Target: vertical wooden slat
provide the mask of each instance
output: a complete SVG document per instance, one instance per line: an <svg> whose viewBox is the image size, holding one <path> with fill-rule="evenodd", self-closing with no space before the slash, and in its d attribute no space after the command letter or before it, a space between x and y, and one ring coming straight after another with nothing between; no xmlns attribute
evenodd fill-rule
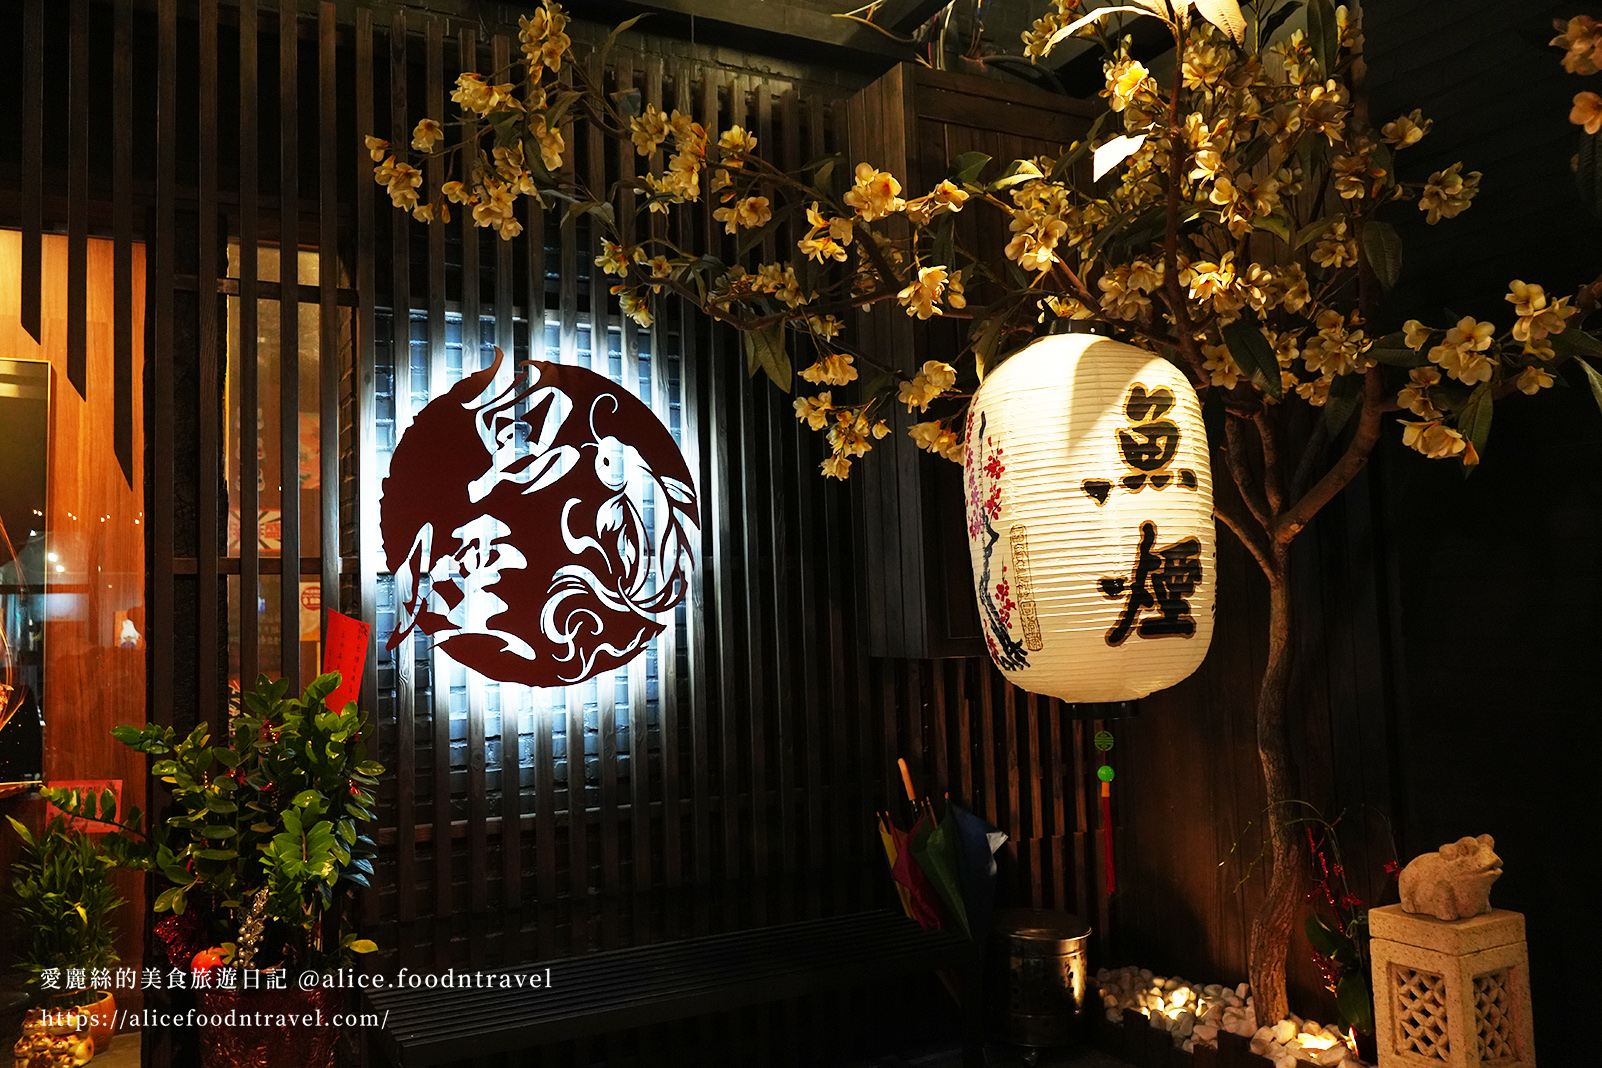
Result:
<svg viewBox="0 0 1602 1068"><path fill-rule="evenodd" d="M38 342L42 343L41 319L42 309L42 247L44 39L44 0L27 0L24 16L21 175L21 247L20 318L23 328Z"/></svg>
<svg viewBox="0 0 1602 1068"><path fill-rule="evenodd" d="M299 606L300 602L300 554L299 397L300 366L298 282L299 215L298 94L298 0L280 0L279 36L280 52L279 68L280 128L279 261L280 302L279 309L279 471L281 486L281 644L282 676L290 681L292 693L300 688Z"/></svg>
<svg viewBox="0 0 1602 1068"><path fill-rule="evenodd" d="M653 824L650 805L652 769L647 700L646 656L642 655L630 662L627 669L629 756L628 803L631 845L633 924L631 937L637 942L650 940L650 911L645 895L652 889ZM631 392L641 394L639 327L630 317L620 315L621 341L621 366L623 385ZM636 154L632 143L615 139L610 143L616 159L616 180L626 189L634 179ZM642 500L647 493L655 496L658 528L663 520L666 503L636 464L627 473L630 496ZM628 190L621 197L619 223L623 244L633 246L642 236L635 232L636 197ZM626 53L618 56L614 64L615 89L619 94L636 88L633 55ZM664 648L671 648L671 626L656 641L659 681L665 672L671 679L671 668L664 667L661 657ZM655 389L648 385L642 399L663 417ZM661 360L661 353L652 345L651 358L653 370Z"/></svg>
<svg viewBox="0 0 1602 1068"><path fill-rule="evenodd" d="M714 846L711 819L711 736L708 707L711 699L708 624L710 613L708 590L714 586L714 579L698 566L687 607L688 635L686 692L690 722L691 840L695 885L706 886L711 883ZM707 559L705 548L716 485L710 471L711 450L703 447L701 429L710 414L701 404L703 371L700 333L706 329L699 320L699 310L686 300L679 303L681 378L680 388L684 452L691 471L698 475L701 525L693 534L692 554L699 565ZM674 108L688 113L693 110L693 85L688 71L680 64L673 71ZM697 240L696 227L686 211L675 220L681 244ZM705 931L709 921L705 895L696 895L692 930ZM660 165L661 152L652 156L653 169Z"/></svg>
<svg viewBox="0 0 1602 1068"><path fill-rule="evenodd" d="M619 935L617 908L621 879L619 791L618 784L618 742L615 700L615 672L604 672L595 678L599 751L599 833L602 905L602 946L609 949L618 945ZM589 246L585 253L588 259L591 368L602 377L610 377L611 304L607 283L610 279L595 262L607 233L599 218L589 217ZM596 196L604 196L607 185L607 144L605 132L592 122L585 125L587 183ZM605 72L592 67L590 77L597 84L604 84Z"/></svg>
<svg viewBox="0 0 1602 1068"><path fill-rule="evenodd" d="M775 432L781 437L790 470L786 480L792 510L798 513L795 529L796 550L809 553L810 567L774 569L789 580L779 603L792 599L798 610L799 639L794 652L800 689L801 721L796 730L795 744L804 768L798 782L803 792L804 829L797 862L818 874L826 864L824 770L830 754L823 732L823 673L814 668L821 660L826 608L818 596L817 570L825 566L817 552L818 538L816 500L820 482L808 461L810 428L796 420L788 418L781 405ZM779 167L789 172L802 166L800 101L794 87L784 89L779 102L781 140L777 147ZM825 885L821 877L806 878L808 915L819 915L823 906ZM795 242L801 234L799 223L793 221L781 229L782 241L777 257L780 261L795 257ZM781 527L788 527L790 522L780 519Z"/></svg>
<svg viewBox="0 0 1602 1068"><path fill-rule="evenodd" d="M174 477L175 408L174 401L174 244L177 75L177 0L160 0L157 11L157 177L154 222L155 247L153 287L154 347L146 350L155 390L149 472L152 508L149 518L151 590L148 635L153 636L149 670L149 689L152 708L171 709L175 690Z"/></svg>
<svg viewBox="0 0 1602 1068"><path fill-rule="evenodd" d="M753 879L766 891L772 848L770 837L773 811L768 792L770 754L768 746L768 721L786 698L773 695L767 688L768 633L772 619L767 601L762 563L763 545L772 553L771 531L762 530L763 510L755 503L772 497L771 471L764 471L767 450L760 447L759 410L761 406L754 383L735 382L736 399L729 422L738 435L737 467L740 499L741 583L739 593L746 623L723 637L724 649L746 661L745 695L750 743L744 761L749 767L750 798L749 813ZM751 79L744 76L727 79L729 98L726 126L749 125L747 98ZM752 924L767 923L768 892L751 894ZM726 125L712 112L707 122L709 137L715 139ZM707 207L711 211L714 201L709 199Z"/></svg>
<svg viewBox="0 0 1602 1068"><path fill-rule="evenodd" d="M1087 729L1084 721L1076 717L1071 725L1072 759L1072 780L1074 788L1075 806L1073 840L1074 892L1074 909L1079 916L1088 920L1093 900L1090 853L1092 828L1089 813L1091 807L1090 788L1090 775L1087 765L1086 737ZM1105 954L1106 932L1101 930L1099 944Z"/></svg>
<svg viewBox="0 0 1602 1068"><path fill-rule="evenodd" d="M416 826L417 814L417 782L416 631L408 633L394 651L396 685L397 751L397 854L398 920L404 925L418 921ZM395 406L395 433L397 441L412 419L410 217L386 204L392 235L391 332ZM408 34L405 8L398 8L393 11L390 30L391 144L399 149L409 144L408 101Z"/></svg>
<svg viewBox="0 0 1602 1068"><path fill-rule="evenodd" d="M113 52L114 101L113 106L113 238L114 276L113 311L113 446L127 486L132 489L133 453L133 226L133 13L131 0L116 0ZM30 80L27 93L36 95L40 89ZM27 267L24 268L24 293L30 285ZM38 272L31 276L37 299ZM32 207L37 236L37 202ZM25 198L24 218L31 212Z"/></svg>
<svg viewBox="0 0 1602 1068"><path fill-rule="evenodd" d="M223 396L223 350L219 330L218 304L219 251L217 197L217 154L210 149L217 144L218 29L217 10L212 4L201 7L199 32L198 141L205 149L199 153L197 238L198 390L196 418L198 431L196 552L197 556L197 696L201 717L211 721L219 736L226 727L227 717L219 673L218 607L222 579L218 570L219 483L222 454L222 423L227 417L227 405L218 403Z"/></svg>
<svg viewBox="0 0 1602 1068"><path fill-rule="evenodd" d="M997 675L989 660L980 661L978 673L980 732L978 760L983 772L983 814L991 823L1001 826L1004 822L1004 815L998 808L998 797L996 785L996 765L995 704L994 699Z"/></svg>
<svg viewBox="0 0 1602 1068"><path fill-rule="evenodd" d="M89 94L89 0L71 0L69 77L70 81L68 132L68 242L66 306L67 316L66 360L67 378L81 397L87 399L88 260Z"/></svg>
<svg viewBox="0 0 1602 1068"><path fill-rule="evenodd" d="M451 769L452 771L450 691L454 663L431 642L432 792L434 883L434 954L436 966L446 967L452 960L451 937L456 924L453 861ZM441 397L447 390L445 297L446 293L445 233L441 224L428 227L427 360L428 398ZM441 117L444 112L444 21L435 17L426 24L425 35L425 117ZM442 164L431 160L428 170L429 189L437 189L442 181ZM396 213L402 227L407 225L404 213Z"/></svg>
<svg viewBox="0 0 1602 1068"><path fill-rule="evenodd" d="M507 929L503 949L503 959L510 963L525 959L521 938L522 916L521 758L520 721L522 687L502 685L500 689L501 787L501 839L503 922ZM505 353L508 360L515 360L514 341L514 275L513 242L497 240L495 279L495 344ZM492 40L491 61L494 70L505 70L510 63L511 47L508 37L498 35ZM539 236L530 228L526 240L536 244Z"/></svg>
<svg viewBox="0 0 1602 1068"><path fill-rule="evenodd" d="M559 944L554 920L557 895L557 837L554 738L554 716L549 710L549 695L541 689L534 692L535 712L531 719L535 820L534 848L536 871L536 950L543 959L555 953ZM527 291L525 299L528 328L527 359L546 359L546 217L538 198L527 197L526 246Z"/></svg>
<svg viewBox="0 0 1602 1068"><path fill-rule="evenodd" d="M569 878L571 887L589 887L589 840L586 725L581 697L574 686L562 689L567 757ZM578 258L577 221L571 213L564 213L560 229L560 305L559 359L562 364L577 364L578 302ZM590 948L590 902L573 894L570 899L572 903L569 950L577 953ZM563 123L563 142L568 148L563 161L564 175L571 180L578 178L573 124L570 118ZM563 84L571 83L571 68L562 71Z"/></svg>
<svg viewBox="0 0 1602 1068"><path fill-rule="evenodd" d="M469 878L469 960L476 968L486 963L486 929L489 909L488 898L489 874L487 820L485 698L483 677L473 670L466 669L467 708L467 774ZM470 211L462 213L462 291L461 306L462 368L464 376L485 366L482 357L480 248L478 227L473 224ZM467 27L459 35L459 70L477 72L477 34ZM444 232L444 225L435 222L429 229Z"/></svg>
<svg viewBox="0 0 1602 1068"><path fill-rule="evenodd" d="M1069 783L1064 748L1063 726L1069 709L1059 700L1053 699L1047 703L1049 756L1047 782L1051 797L1050 826L1055 893L1052 907L1063 909L1069 908L1066 846L1068 833L1065 802L1065 796Z"/></svg>
<svg viewBox="0 0 1602 1068"><path fill-rule="evenodd" d="M677 681L678 627L672 618L658 641L658 719L661 743L662 849L662 882L671 891L682 884L682 811L680 789L680 733L681 711ZM671 406L665 326L658 323L652 330L652 408L665 426L671 426ZM661 56L653 53L644 58L642 94L645 103L662 108L665 76ZM655 212L648 217L653 239L666 236L665 222ZM684 433L682 395L681 390L680 424L681 452L692 436ZM632 175L635 163L628 147L622 148L628 163L623 173ZM692 452L684 452L691 473L698 471ZM659 151L644 165L650 167L661 158ZM695 545L699 530L687 532ZM698 560L698 553L691 547L691 560Z"/></svg>
<svg viewBox="0 0 1602 1068"><path fill-rule="evenodd" d="M340 512L340 390L345 368L340 351L340 313L337 302L340 273L338 250L338 162L342 154L339 149L337 62L338 31L333 0L321 0L318 7L318 75L319 157L318 220L319 320L319 540L321 564L319 604L325 609L340 604L340 574L342 554ZM325 633L327 612L320 610L319 633Z"/></svg>
<svg viewBox="0 0 1602 1068"><path fill-rule="evenodd" d="M371 163L364 144L354 138L356 240L354 248L357 300L355 319L356 396L352 414L356 447L351 461L355 495L355 546L360 618L372 625L376 620L378 538L376 476L373 467L377 449L375 297L378 285L374 249L376 234L374 214L375 184L367 178ZM372 10L361 6L355 13L355 119L358 138L375 131L373 32ZM377 661L376 636L366 658L360 704L363 711L369 713L369 746L373 754L385 754L384 741L376 715ZM362 893L363 925L370 930L377 924L381 910L377 884ZM392 371L398 380L399 367Z"/></svg>
<svg viewBox="0 0 1602 1068"><path fill-rule="evenodd" d="M737 673L739 624L736 615L736 592L733 559L738 549L734 529L733 483L736 479L731 454L731 436L739 432L722 394L727 379L710 372L703 390L708 404L703 415L703 438L709 442L710 486L707 512L711 514L715 637L718 646L719 682L717 693L721 754L720 806L722 817L722 881L727 886L741 881L743 844L740 833L740 770L748 758L739 750L740 692ZM718 127L719 89L715 72L704 71L697 115L710 132ZM704 344L709 368L718 369L727 363L724 332L709 323ZM703 247L710 250L722 248L722 225L714 221L710 209L696 213L701 223Z"/></svg>
<svg viewBox="0 0 1602 1068"><path fill-rule="evenodd" d="M239 378L240 382L239 461L238 473L240 574L238 586L241 686L246 689L253 687L259 671L257 607L260 587L259 530L260 508L259 479L259 413L258 300L259 199L258 180L259 137L258 124L258 43L259 23L256 0L240 0L239 166L240 198L239 277Z"/></svg>

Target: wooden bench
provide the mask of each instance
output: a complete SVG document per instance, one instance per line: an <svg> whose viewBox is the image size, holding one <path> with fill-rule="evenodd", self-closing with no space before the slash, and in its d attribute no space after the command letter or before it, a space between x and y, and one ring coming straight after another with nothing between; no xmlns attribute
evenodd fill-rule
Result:
<svg viewBox="0 0 1602 1068"><path fill-rule="evenodd" d="M949 968L962 979L964 1064L982 1065L982 1021L975 946L959 934L945 931L926 932L898 912L878 911L615 950L495 971L499 974L550 977L549 989L383 989L366 994L366 1008L386 1020L372 1045L380 1057L404 1068L442 1064L466 1058L524 1050L548 1044Z"/></svg>

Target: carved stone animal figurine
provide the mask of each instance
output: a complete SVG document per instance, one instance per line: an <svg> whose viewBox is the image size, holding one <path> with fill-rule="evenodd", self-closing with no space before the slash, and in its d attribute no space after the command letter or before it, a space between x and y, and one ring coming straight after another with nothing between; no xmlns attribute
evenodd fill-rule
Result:
<svg viewBox="0 0 1602 1068"><path fill-rule="evenodd" d="M1438 852L1423 854L1413 859L1401 873L1399 881L1402 909L1408 913L1427 914L1449 922L1490 912L1489 895L1491 885L1502 873L1501 860L1494 851L1494 841L1491 835L1483 834L1476 837L1464 837L1455 842L1442 845Z"/></svg>

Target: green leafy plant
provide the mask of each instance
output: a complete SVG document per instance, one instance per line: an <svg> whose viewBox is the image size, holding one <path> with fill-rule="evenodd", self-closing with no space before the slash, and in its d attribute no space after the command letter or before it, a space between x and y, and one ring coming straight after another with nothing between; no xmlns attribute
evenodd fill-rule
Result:
<svg viewBox="0 0 1602 1068"><path fill-rule="evenodd" d="M361 829L374 818L372 789L385 769L365 756L363 715L353 702L337 713L323 703L341 682L338 672L311 681L301 697L289 696L287 681L259 679L256 690L243 694L243 710L231 719L228 736L215 744L205 723L180 738L170 726L119 727L112 732L119 741L154 758L151 773L171 788L173 806L165 819L146 827L135 809L122 820L94 800L47 789L44 794L64 810L117 827L105 836L107 853L119 864L154 872L167 884L153 902L156 913L197 914L214 942L229 945L249 918L263 966L291 962L306 966L328 965L345 951L368 952L377 946L342 929L344 901L352 889L368 885L376 845Z"/></svg>
<svg viewBox="0 0 1602 1068"><path fill-rule="evenodd" d="M11 893L14 916L21 936L18 962L30 973L29 984L40 1004L49 999L41 977L48 969L64 976L87 975L118 962L111 914L121 903L109 876L115 864L86 833L71 829L63 817L55 814L37 837L15 818L7 817L22 843L22 851L11 872ZM68 982L54 1001L74 1006L96 1000L98 994L85 997L89 984ZM108 807L115 807L109 790L104 797Z"/></svg>

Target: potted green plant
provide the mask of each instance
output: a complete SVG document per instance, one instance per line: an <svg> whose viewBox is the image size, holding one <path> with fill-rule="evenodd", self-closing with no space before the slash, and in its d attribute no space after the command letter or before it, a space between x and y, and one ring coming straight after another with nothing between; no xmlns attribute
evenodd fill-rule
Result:
<svg viewBox="0 0 1602 1068"><path fill-rule="evenodd" d="M110 1045L116 1003L109 988L108 969L118 961L111 915L122 902L110 880L114 862L87 833L73 829L60 814L53 815L37 836L14 817L7 817L23 846L11 872L10 895L19 937L18 962L26 972L34 1007L28 1018L16 1054L47 1052L90 1056ZM104 807L114 808L113 796L107 791Z"/></svg>
<svg viewBox="0 0 1602 1068"><path fill-rule="evenodd" d="M253 1012L335 1012L340 991L320 987L304 992L290 973L329 970L377 947L349 930L347 905L355 887L367 887L376 846L361 828L374 818L372 789L385 769L365 756L364 716L353 702L334 712L324 703L341 681L337 672L313 680L300 697L290 696L288 682L261 678L228 723L226 736L214 741L204 722L184 736L162 725L120 726L112 732L119 741L153 758L151 773L171 789L172 803L166 819L145 821L135 809L121 820L89 800L43 791L55 804L85 818L116 824L105 837L106 851L123 865L154 872L162 887L152 907L167 916L155 925L173 967L207 976L195 981L197 1003L208 1016L248 1003ZM337 1033L331 1028L209 1029L201 1034L204 1063L331 1063Z"/></svg>

